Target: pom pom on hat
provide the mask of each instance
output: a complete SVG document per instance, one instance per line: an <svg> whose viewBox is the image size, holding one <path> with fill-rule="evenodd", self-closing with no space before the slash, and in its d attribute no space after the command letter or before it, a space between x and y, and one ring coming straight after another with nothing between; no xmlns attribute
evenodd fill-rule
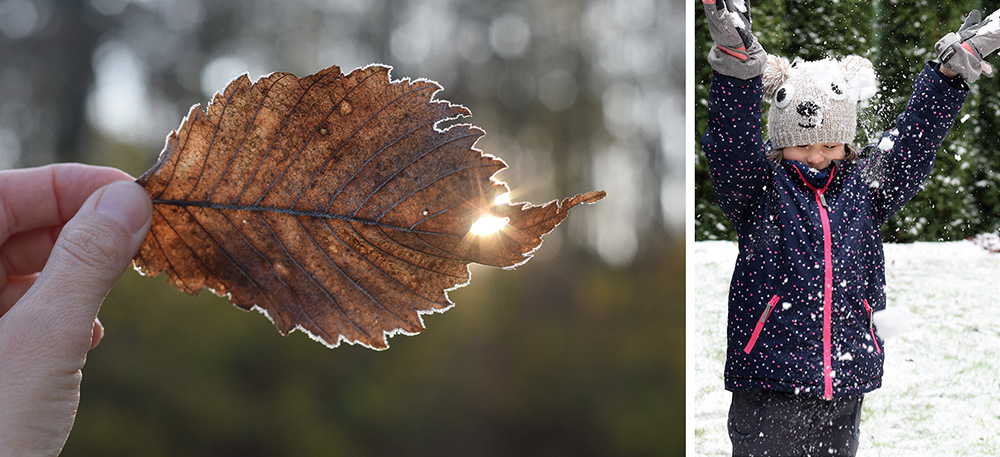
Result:
<svg viewBox="0 0 1000 457"><path fill-rule="evenodd" d="M762 79L764 91L764 97L769 100L774 98L775 93L780 86L788 79L791 69L791 63L785 58L773 55L769 55L765 68L762 75Z"/></svg>
<svg viewBox="0 0 1000 457"><path fill-rule="evenodd" d="M869 60L859 56L851 55L842 59L841 61L847 75L853 75L853 82L852 86L855 91L855 96L859 102L865 102L875 96L877 92L877 78L872 64Z"/></svg>

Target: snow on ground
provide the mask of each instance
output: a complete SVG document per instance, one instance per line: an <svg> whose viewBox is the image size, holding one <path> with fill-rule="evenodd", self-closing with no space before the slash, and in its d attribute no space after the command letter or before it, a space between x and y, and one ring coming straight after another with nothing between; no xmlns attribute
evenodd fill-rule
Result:
<svg viewBox="0 0 1000 457"><path fill-rule="evenodd" d="M967 241L959 242L892 244L885 246L888 306L908 310L910 330L885 342L886 360L883 387L865 396L858 456L975 456L1000 455L1000 343L1000 256ZM727 291L738 250L734 242L696 242L693 256L695 329L689 329L689 344L694 344L694 445L697 456L729 456L732 450L725 425L731 394L723 388Z"/></svg>

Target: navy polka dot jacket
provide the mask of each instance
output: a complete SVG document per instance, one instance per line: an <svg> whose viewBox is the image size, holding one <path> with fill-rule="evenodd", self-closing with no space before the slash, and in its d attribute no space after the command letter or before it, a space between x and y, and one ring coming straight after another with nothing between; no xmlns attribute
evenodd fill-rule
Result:
<svg viewBox="0 0 1000 457"><path fill-rule="evenodd" d="M880 226L915 195L933 168L934 158L968 93L965 83L946 80L929 63L913 82L913 94L894 128L884 133L879 143L868 147L866 158L851 162L835 162L821 173L791 160L776 164L765 157L771 146L763 141L761 129L762 79L741 80L713 73L708 106L708 127L701 144L707 158L717 202L738 232L739 254L729 291L728 342L725 379L727 390L759 389L802 393L830 399L861 394L880 387L883 368L882 342L872 322L872 313L885 307L883 251Z"/></svg>

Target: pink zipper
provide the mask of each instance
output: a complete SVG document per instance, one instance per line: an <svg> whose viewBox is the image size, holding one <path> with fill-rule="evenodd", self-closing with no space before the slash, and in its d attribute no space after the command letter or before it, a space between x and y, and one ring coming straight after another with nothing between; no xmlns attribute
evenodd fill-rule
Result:
<svg viewBox="0 0 1000 457"><path fill-rule="evenodd" d="M824 398L832 401L832 363L831 338L832 316L832 243L831 231L825 198L823 196L823 190L816 190L817 202L820 206L820 213L824 234L824 300L823 333L824 346L823 351L824 373Z"/></svg>
<svg viewBox="0 0 1000 457"><path fill-rule="evenodd" d="M744 349L745 354L750 354L756 342L769 315L780 298L778 295L774 295L767 304L755 327L749 342Z"/></svg>
<svg viewBox="0 0 1000 457"><path fill-rule="evenodd" d="M866 299L863 299L863 304L868 314L869 326L869 330L871 334L877 353L881 353L882 352L879 346L874 330L873 311Z"/></svg>
<svg viewBox="0 0 1000 457"><path fill-rule="evenodd" d="M814 191L819 210L824 238L824 270L823 313L823 357L824 399L833 400L832 380L833 376L832 365L831 333L832 321L832 294L833 280L832 257L832 238L827 203L823 194L832 180L835 170L835 166L831 165L830 175L824 186L818 189L812 186L797 167L793 167L800 176L807 187Z"/></svg>

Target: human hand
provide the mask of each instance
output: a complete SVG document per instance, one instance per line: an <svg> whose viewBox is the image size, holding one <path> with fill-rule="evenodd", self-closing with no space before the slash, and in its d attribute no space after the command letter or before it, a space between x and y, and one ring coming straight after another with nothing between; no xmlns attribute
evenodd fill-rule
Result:
<svg viewBox="0 0 1000 457"><path fill-rule="evenodd" d="M749 79L762 73L767 60L767 55L752 32L751 25L749 0L702 0L709 28L714 44L708 56L709 63L716 72L741 79Z"/></svg>
<svg viewBox="0 0 1000 457"><path fill-rule="evenodd" d="M112 286L122 274L139 248L150 226L152 206L147 194L130 176L116 169L74 164L62 164L38 168L0 171L0 455L35 456L57 456L68 437L79 401L81 373L87 354L101 339L103 330L96 318L102 301Z"/></svg>
<svg viewBox="0 0 1000 457"><path fill-rule="evenodd" d="M973 10L957 33L948 33L935 44L935 50L938 55L942 70L951 70L961 76L969 83L976 81L981 74L993 75L993 67L983 59L1000 48L1000 9L982 21L981 14L978 10Z"/></svg>

